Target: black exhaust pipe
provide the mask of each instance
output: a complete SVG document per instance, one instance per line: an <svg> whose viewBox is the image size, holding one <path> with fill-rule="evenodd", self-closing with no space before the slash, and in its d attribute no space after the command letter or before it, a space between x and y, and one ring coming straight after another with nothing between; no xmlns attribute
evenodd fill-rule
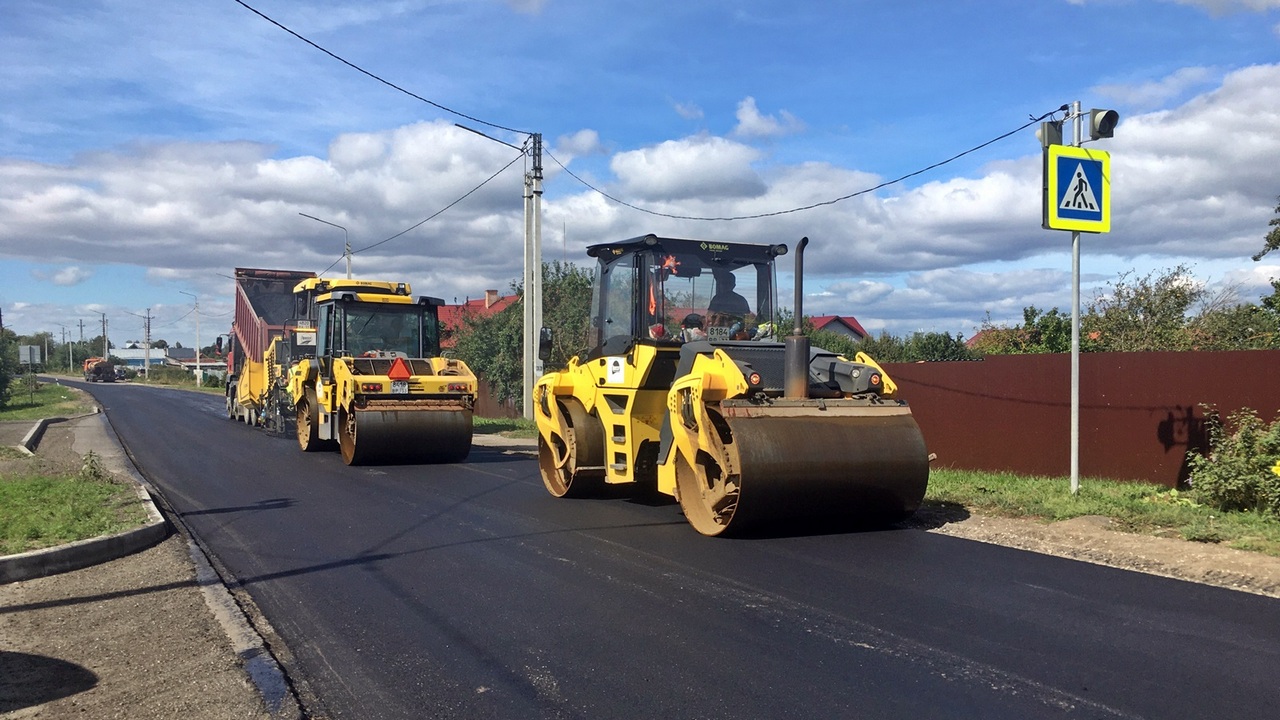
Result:
<svg viewBox="0 0 1280 720"><path fill-rule="evenodd" d="M809 337L803 335L803 316L802 307L803 285L803 252L809 241L806 235L799 241L796 247L795 276L795 305L793 334L785 338L784 357L784 397L789 398L805 399L809 397L809 371L810 349Z"/></svg>

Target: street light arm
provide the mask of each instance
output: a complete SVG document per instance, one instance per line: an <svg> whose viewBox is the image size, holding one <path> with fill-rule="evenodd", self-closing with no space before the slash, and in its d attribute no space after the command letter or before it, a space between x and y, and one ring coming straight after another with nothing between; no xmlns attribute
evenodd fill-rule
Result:
<svg viewBox="0 0 1280 720"><path fill-rule="evenodd" d="M347 228L337 224L305 213L299 212L298 214L302 216L330 226L342 229L344 233L344 255L346 262L347 276L349 280L352 277L351 266L351 247Z"/></svg>

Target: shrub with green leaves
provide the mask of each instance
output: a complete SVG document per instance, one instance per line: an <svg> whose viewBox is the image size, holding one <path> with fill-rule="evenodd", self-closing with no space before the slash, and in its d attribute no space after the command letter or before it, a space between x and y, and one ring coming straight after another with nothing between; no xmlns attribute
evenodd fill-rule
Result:
<svg viewBox="0 0 1280 720"><path fill-rule="evenodd" d="M1207 456L1194 451L1188 453L1191 487L1203 503L1225 510L1258 510L1280 515L1280 415L1268 425L1253 409L1243 408L1231 414L1224 425L1216 409L1208 408L1206 421L1210 446Z"/></svg>

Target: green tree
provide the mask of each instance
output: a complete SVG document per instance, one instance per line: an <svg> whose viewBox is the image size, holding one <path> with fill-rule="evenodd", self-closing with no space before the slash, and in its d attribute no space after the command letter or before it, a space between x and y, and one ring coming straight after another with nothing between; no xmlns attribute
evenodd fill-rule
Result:
<svg viewBox="0 0 1280 720"><path fill-rule="evenodd" d="M550 359L545 364L547 370L564 368L571 357L584 356L588 350L587 344L593 277L591 272L574 264L555 261L543 266L543 325L552 329L552 350Z"/></svg>
<svg viewBox="0 0 1280 720"><path fill-rule="evenodd" d="M1267 234L1264 239L1264 248L1258 253L1252 256L1253 261L1259 261L1270 252L1274 250L1280 249L1280 201L1274 211L1278 215L1270 220L1269 224L1272 228Z"/></svg>
<svg viewBox="0 0 1280 720"><path fill-rule="evenodd" d="M11 397L11 386L13 378L18 374L18 353L16 336L11 330L0 328L0 408L6 407Z"/></svg>
<svg viewBox="0 0 1280 720"><path fill-rule="evenodd" d="M461 327L456 329L454 352L492 387L496 401L503 402L513 399L520 401L523 397L523 295L519 286L513 285L511 289L521 296L521 300L492 315L469 314L463 317Z"/></svg>
<svg viewBox="0 0 1280 720"><path fill-rule="evenodd" d="M879 363L898 362L906 361L907 356L904 341L891 335L886 331L881 331L879 336L869 336L858 342L855 351L864 352Z"/></svg>
<svg viewBox="0 0 1280 720"><path fill-rule="evenodd" d="M1193 349L1206 350L1280 349L1280 316L1261 306L1250 304L1240 304L1232 306L1208 308L1189 321L1189 331L1193 339Z"/></svg>
<svg viewBox="0 0 1280 720"><path fill-rule="evenodd" d="M965 344L963 338L960 334L953 336L947 333L931 332L915 332L907 339L905 345L905 358L901 361L910 362L928 361L932 362L974 360L977 356Z"/></svg>
<svg viewBox="0 0 1280 720"><path fill-rule="evenodd" d="M1023 324L1019 327L998 326L991 322L989 313L979 330L974 349L978 354L1021 354L1070 352L1071 346L1071 317L1054 308L1046 312L1032 306L1023 308Z"/></svg>
<svg viewBox="0 0 1280 720"><path fill-rule="evenodd" d="M973 350L980 355L1021 354L1026 352L1027 343L1026 334L1023 328L995 324L992 320L989 312L971 341Z"/></svg>
<svg viewBox="0 0 1280 720"><path fill-rule="evenodd" d="M1272 279L1271 283L1273 290L1272 295L1261 297L1261 305L1263 309L1280 319L1280 280Z"/></svg>
<svg viewBox="0 0 1280 720"><path fill-rule="evenodd" d="M1024 323L1023 328L1027 334L1027 353L1063 353L1071 351L1072 322L1070 314L1063 314L1056 307L1046 312L1040 310L1031 305L1024 309Z"/></svg>
<svg viewBox="0 0 1280 720"><path fill-rule="evenodd" d="M828 351L833 352L851 359L860 349L861 342L842 334L827 330L814 330L807 333L812 348L821 348ZM783 333L781 340L791 334L789 330Z"/></svg>
<svg viewBox="0 0 1280 720"><path fill-rule="evenodd" d="M1099 293L1090 304L1081 322L1082 337L1096 342L1099 350L1133 352L1190 350L1193 346L1193 337L1188 328L1188 312L1205 297L1205 290L1192 276L1188 266L1180 265L1175 268L1152 272L1136 278L1131 272L1122 273L1117 281L1110 284L1110 292Z"/></svg>
<svg viewBox="0 0 1280 720"><path fill-rule="evenodd" d="M455 335L455 353L492 386L496 400L523 400L523 286L513 281L511 288L521 299L496 314L485 316L475 315L464 317ZM564 367L572 356L586 356L592 274L575 265L557 261L543 265L543 325L552 329L552 354L545 366L547 370Z"/></svg>

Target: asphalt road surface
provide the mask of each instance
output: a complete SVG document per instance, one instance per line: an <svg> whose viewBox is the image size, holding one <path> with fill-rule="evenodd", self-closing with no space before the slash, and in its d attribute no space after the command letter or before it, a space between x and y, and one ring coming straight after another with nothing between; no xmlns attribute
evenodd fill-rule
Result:
<svg viewBox="0 0 1280 720"><path fill-rule="evenodd" d="M283 662L310 716L333 718L1239 718L1274 717L1280 700L1280 601L913 530L813 532L800 528L752 539L710 539L695 534L672 503L623 497L595 500L555 500L542 489L534 459L477 446L465 464L346 468L337 453L301 454L294 441L226 420L221 397L124 385L90 386L139 468L269 621Z"/></svg>

